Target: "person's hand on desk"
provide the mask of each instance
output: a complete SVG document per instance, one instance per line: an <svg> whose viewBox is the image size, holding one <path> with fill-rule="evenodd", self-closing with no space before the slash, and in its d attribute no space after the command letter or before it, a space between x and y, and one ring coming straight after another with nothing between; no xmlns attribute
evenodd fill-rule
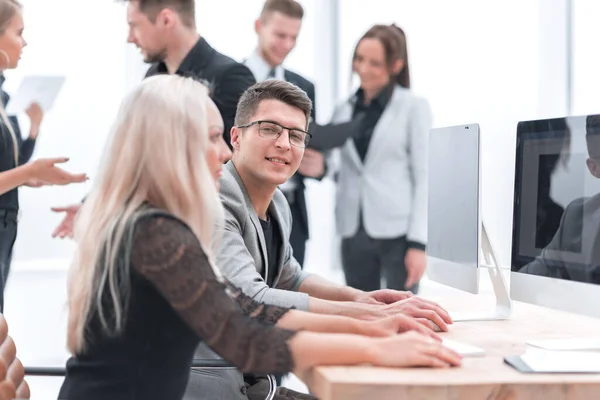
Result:
<svg viewBox="0 0 600 400"><path fill-rule="evenodd" d="M382 337L391 336L411 331L414 331L439 341L443 340L439 336L432 331L428 321L421 321L405 315L399 314L371 321L364 321L367 327L366 332L368 336Z"/></svg>
<svg viewBox="0 0 600 400"><path fill-rule="evenodd" d="M381 309L379 311L385 315L394 315L399 313L414 318L421 323L432 328L433 328L432 323L436 325L442 331L448 331L448 325L452 324L452 320L448 312L435 302L421 298L417 296L413 296L406 299L391 304L379 306L375 305L373 306Z"/></svg>
<svg viewBox="0 0 600 400"><path fill-rule="evenodd" d="M73 230L75 217L81 206L81 204L75 204L70 206L62 207L53 207L51 211L58 212L65 212L65 216L59 225L52 234L52 237L58 237L63 238L68 237L73 238Z"/></svg>
<svg viewBox="0 0 600 400"><path fill-rule="evenodd" d="M355 301L372 305L376 307L376 312L380 317L391 315L402 314L416 319L420 323L433 328L432 324L437 325L441 331L448 331L448 324L452 324L452 320L448 312L435 302L414 295L410 292L384 289L365 293L357 297Z"/></svg>
<svg viewBox="0 0 600 400"><path fill-rule="evenodd" d="M412 292L408 291L401 291L386 289L374 290L376 291L367 292L363 295L358 296L355 301L364 303L377 304L390 304L399 301L407 299L413 296Z"/></svg>
<svg viewBox="0 0 600 400"><path fill-rule="evenodd" d="M324 175L325 171L325 162L324 155L320 152L312 149L306 148L300 165L298 169L299 173L305 176L314 178L318 178Z"/></svg>
<svg viewBox="0 0 600 400"><path fill-rule="evenodd" d="M375 339L375 345L370 348L372 363L374 365L388 367L424 367L447 368L461 365L462 356L445 346L440 342L416 332L408 332L395 336Z"/></svg>

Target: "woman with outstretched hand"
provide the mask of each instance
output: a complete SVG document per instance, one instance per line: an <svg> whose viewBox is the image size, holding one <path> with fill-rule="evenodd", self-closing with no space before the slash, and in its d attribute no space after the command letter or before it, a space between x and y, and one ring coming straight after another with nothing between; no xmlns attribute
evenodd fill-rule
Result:
<svg viewBox="0 0 600 400"><path fill-rule="evenodd" d="M10 268L13 247L16 239L19 207L18 196L18 186L38 187L46 185L63 185L86 181L86 174L71 174L56 165L67 162L68 158L51 158L39 159L24 165L19 164L19 141L0 101L0 313L3 312L4 303L3 292ZM22 35L24 28L20 2L13 0L0 0L0 70L13 69L17 67L22 50L26 43Z"/></svg>

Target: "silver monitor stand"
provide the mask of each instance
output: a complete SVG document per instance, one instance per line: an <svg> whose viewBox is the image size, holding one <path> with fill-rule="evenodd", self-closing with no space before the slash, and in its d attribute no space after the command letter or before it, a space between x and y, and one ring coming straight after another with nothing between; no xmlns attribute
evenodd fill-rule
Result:
<svg viewBox="0 0 600 400"><path fill-rule="evenodd" d="M479 265L480 268L484 268L488 270L496 300L496 304L494 310L490 311L476 312L455 312L450 314L454 322L467 321L482 321L503 320L508 318L512 313L513 308L507 284L503 276L496 258L495 253L488 235L483 220L481 225L482 231L482 240L481 244L483 256L486 263L485 265Z"/></svg>

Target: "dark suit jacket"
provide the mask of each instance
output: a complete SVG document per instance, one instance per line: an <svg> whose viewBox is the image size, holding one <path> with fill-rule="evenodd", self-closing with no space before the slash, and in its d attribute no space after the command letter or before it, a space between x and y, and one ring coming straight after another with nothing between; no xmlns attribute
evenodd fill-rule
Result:
<svg viewBox="0 0 600 400"><path fill-rule="evenodd" d="M256 82L253 74L246 66L217 51L208 44L204 38L200 38L182 62L176 73L183 76L192 76L207 82L211 90L211 97L216 104L224 121L224 137L227 144L231 147L230 140L230 131L233 126L239 98L245 90ZM169 72L163 61L152 65L147 72L146 77Z"/></svg>
<svg viewBox="0 0 600 400"><path fill-rule="evenodd" d="M298 173L297 173L295 178L298 182L298 186L295 192L295 201L301 218L298 222L298 226L304 235L306 241L309 237L309 231L307 207L306 206L304 176ZM311 116L315 120L316 111L315 104L315 88L314 84L300 75L288 70L284 70L284 76L285 80L296 85L306 92L313 104Z"/></svg>

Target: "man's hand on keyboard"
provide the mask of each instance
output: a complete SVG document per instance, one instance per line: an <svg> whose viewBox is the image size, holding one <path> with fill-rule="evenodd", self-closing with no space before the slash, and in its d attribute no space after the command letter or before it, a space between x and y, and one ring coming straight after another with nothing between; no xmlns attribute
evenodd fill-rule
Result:
<svg viewBox="0 0 600 400"><path fill-rule="evenodd" d="M407 299L395 302L395 303L382 306L382 307L387 315L392 315L399 313L418 319L421 322L430 321L439 327L440 331L448 331L448 325L453 322L448 312L435 302L421 298L417 296L412 296Z"/></svg>

